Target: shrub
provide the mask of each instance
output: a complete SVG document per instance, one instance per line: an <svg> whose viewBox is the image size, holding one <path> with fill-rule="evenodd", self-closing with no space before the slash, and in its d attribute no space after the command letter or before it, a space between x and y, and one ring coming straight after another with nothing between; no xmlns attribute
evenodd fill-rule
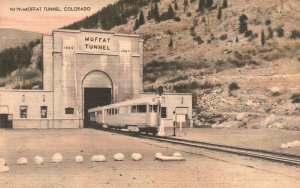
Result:
<svg viewBox="0 0 300 188"><path fill-rule="evenodd" d="M291 32L290 39L299 39L300 37L300 31L298 30L294 30Z"/></svg>
<svg viewBox="0 0 300 188"><path fill-rule="evenodd" d="M277 96L281 95L281 92L279 88L277 87L273 87L271 88L270 89L271 95L273 96Z"/></svg>
<svg viewBox="0 0 300 188"><path fill-rule="evenodd" d="M211 82L207 82L207 80L204 84L200 84L199 87L201 89L211 89L216 85L209 83Z"/></svg>
<svg viewBox="0 0 300 188"><path fill-rule="evenodd" d="M271 20L269 19L268 20L267 19L265 23L268 27L268 25L271 25Z"/></svg>
<svg viewBox="0 0 300 188"><path fill-rule="evenodd" d="M240 34L245 33L248 29L248 24L247 20L248 22L248 17L244 14L242 14L239 18L239 23L240 21L239 26L239 32Z"/></svg>
<svg viewBox="0 0 300 188"><path fill-rule="evenodd" d="M180 17L174 17L173 19L178 22L182 21L181 20Z"/></svg>
<svg viewBox="0 0 300 188"><path fill-rule="evenodd" d="M237 35L235 41L235 42L239 42L239 39Z"/></svg>
<svg viewBox="0 0 300 188"><path fill-rule="evenodd" d="M177 71L180 70L194 69L198 69L207 68L208 66L209 65L204 62L192 62L194 63L188 62L184 62L172 61L168 62L162 61L152 61L152 62L145 65L143 71L144 78L144 82L148 82L152 83L156 81L157 79L158 78L171 72Z"/></svg>
<svg viewBox="0 0 300 188"><path fill-rule="evenodd" d="M271 39L273 38L273 31L271 27L269 27L268 30L268 38Z"/></svg>
<svg viewBox="0 0 300 188"><path fill-rule="evenodd" d="M262 46L265 46L266 40L264 32L264 30L262 30L261 37L261 42Z"/></svg>
<svg viewBox="0 0 300 188"><path fill-rule="evenodd" d="M156 81L157 77L158 76L154 73L147 73L149 74L144 74L144 82L149 81L147 82L151 82L151 83Z"/></svg>
<svg viewBox="0 0 300 188"><path fill-rule="evenodd" d="M196 92L193 92L192 95L192 108L196 108L198 106L197 101L197 99L198 97Z"/></svg>
<svg viewBox="0 0 300 188"><path fill-rule="evenodd" d="M191 12L188 12L187 15L187 17L191 17L192 16Z"/></svg>
<svg viewBox="0 0 300 188"><path fill-rule="evenodd" d="M222 17L222 8L219 8L217 16L217 18L219 21Z"/></svg>
<svg viewBox="0 0 300 188"><path fill-rule="evenodd" d="M177 92L192 92L193 90L200 89L206 90L207 89L211 89L215 87L215 85L210 83L206 81L205 83L201 84L196 81L192 81L192 82L185 83L181 83L174 85L173 89Z"/></svg>
<svg viewBox="0 0 300 188"><path fill-rule="evenodd" d="M174 85L173 89L177 92L179 93L184 92L190 92L198 87L198 82L194 81L187 83L182 83Z"/></svg>
<svg viewBox="0 0 300 188"><path fill-rule="evenodd" d="M224 34L220 36L220 40L224 40L223 41L227 39L227 34Z"/></svg>
<svg viewBox="0 0 300 188"><path fill-rule="evenodd" d="M284 37L284 29L282 27L278 27L274 30L277 32L277 36L280 37Z"/></svg>
<svg viewBox="0 0 300 188"><path fill-rule="evenodd" d="M240 89L239 85L235 82L231 82L233 83L230 83L228 87L230 91L235 90L236 90Z"/></svg>
<svg viewBox="0 0 300 188"><path fill-rule="evenodd" d="M197 44L202 44L204 42L200 36L197 36L192 39L195 40L197 42L199 43Z"/></svg>
<svg viewBox="0 0 300 188"><path fill-rule="evenodd" d="M197 35L195 31L195 27L191 27L190 29L190 33L192 37L196 37Z"/></svg>
<svg viewBox="0 0 300 188"><path fill-rule="evenodd" d="M245 66L246 64L246 62L242 60L230 59L227 61L232 65L234 66L232 67L236 67L240 68Z"/></svg>
<svg viewBox="0 0 300 188"><path fill-rule="evenodd" d="M157 90L158 89L153 87L155 86L152 85L144 89L144 92L156 92Z"/></svg>
<svg viewBox="0 0 300 188"><path fill-rule="evenodd" d="M227 8L228 7L228 3L227 0L223 0L222 8Z"/></svg>
<svg viewBox="0 0 300 188"><path fill-rule="evenodd" d="M165 82L166 83L172 83L184 80L188 80L188 76L186 75L180 75L180 76L173 78Z"/></svg>
<svg viewBox="0 0 300 188"><path fill-rule="evenodd" d="M173 48L173 39L171 37L168 45L169 48Z"/></svg>
<svg viewBox="0 0 300 188"><path fill-rule="evenodd" d="M293 103L300 103L300 93L295 93L291 96L292 102Z"/></svg>
<svg viewBox="0 0 300 188"><path fill-rule="evenodd" d="M247 30L246 32L245 30L244 36L247 37L252 36L253 33L252 30Z"/></svg>

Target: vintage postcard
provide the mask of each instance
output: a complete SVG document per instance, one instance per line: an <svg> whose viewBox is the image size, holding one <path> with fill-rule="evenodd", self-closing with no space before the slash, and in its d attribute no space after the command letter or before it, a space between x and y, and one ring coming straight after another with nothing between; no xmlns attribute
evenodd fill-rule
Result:
<svg viewBox="0 0 300 188"><path fill-rule="evenodd" d="M68 187L173 187L300 187L300 0L294 0L124 0L0 0L0 188Z"/></svg>

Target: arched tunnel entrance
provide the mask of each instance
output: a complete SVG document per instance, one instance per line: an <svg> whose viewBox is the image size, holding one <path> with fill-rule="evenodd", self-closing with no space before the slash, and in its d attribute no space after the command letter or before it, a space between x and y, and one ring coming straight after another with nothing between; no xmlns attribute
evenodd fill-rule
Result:
<svg viewBox="0 0 300 188"><path fill-rule="evenodd" d="M82 86L83 98L83 111L84 127L86 127L90 126L90 123L88 114L88 110L95 107L107 105L112 103L113 89L113 85L112 81L108 75L104 72L100 71L92 71L85 76L83 80Z"/></svg>

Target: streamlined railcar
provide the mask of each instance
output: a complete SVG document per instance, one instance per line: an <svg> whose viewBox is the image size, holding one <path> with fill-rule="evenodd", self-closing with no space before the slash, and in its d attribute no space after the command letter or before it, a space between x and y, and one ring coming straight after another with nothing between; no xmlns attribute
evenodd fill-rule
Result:
<svg viewBox="0 0 300 188"><path fill-rule="evenodd" d="M139 99L128 100L123 102L112 104L106 106L96 107L89 110L89 122L100 126L106 128L124 129L128 129L129 131L151 133L155 134L158 132L159 122L159 101L155 98L137 98Z"/></svg>

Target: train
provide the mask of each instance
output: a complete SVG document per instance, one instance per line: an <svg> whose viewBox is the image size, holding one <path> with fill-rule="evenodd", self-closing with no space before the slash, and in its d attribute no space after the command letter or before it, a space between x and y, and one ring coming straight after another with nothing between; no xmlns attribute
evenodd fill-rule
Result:
<svg viewBox="0 0 300 188"><path fill-rule="evenodd" d="M137 132L151 133L155 136L157 134L159 125L160 117L160 104L158 98L145 97L147 98L139 98L125 101L104 106L99 106L88 110L89 116L89 120L90 124L93 124L105 128L112 128L120 130L121 129L128 129L128 131Z"/></svg>

